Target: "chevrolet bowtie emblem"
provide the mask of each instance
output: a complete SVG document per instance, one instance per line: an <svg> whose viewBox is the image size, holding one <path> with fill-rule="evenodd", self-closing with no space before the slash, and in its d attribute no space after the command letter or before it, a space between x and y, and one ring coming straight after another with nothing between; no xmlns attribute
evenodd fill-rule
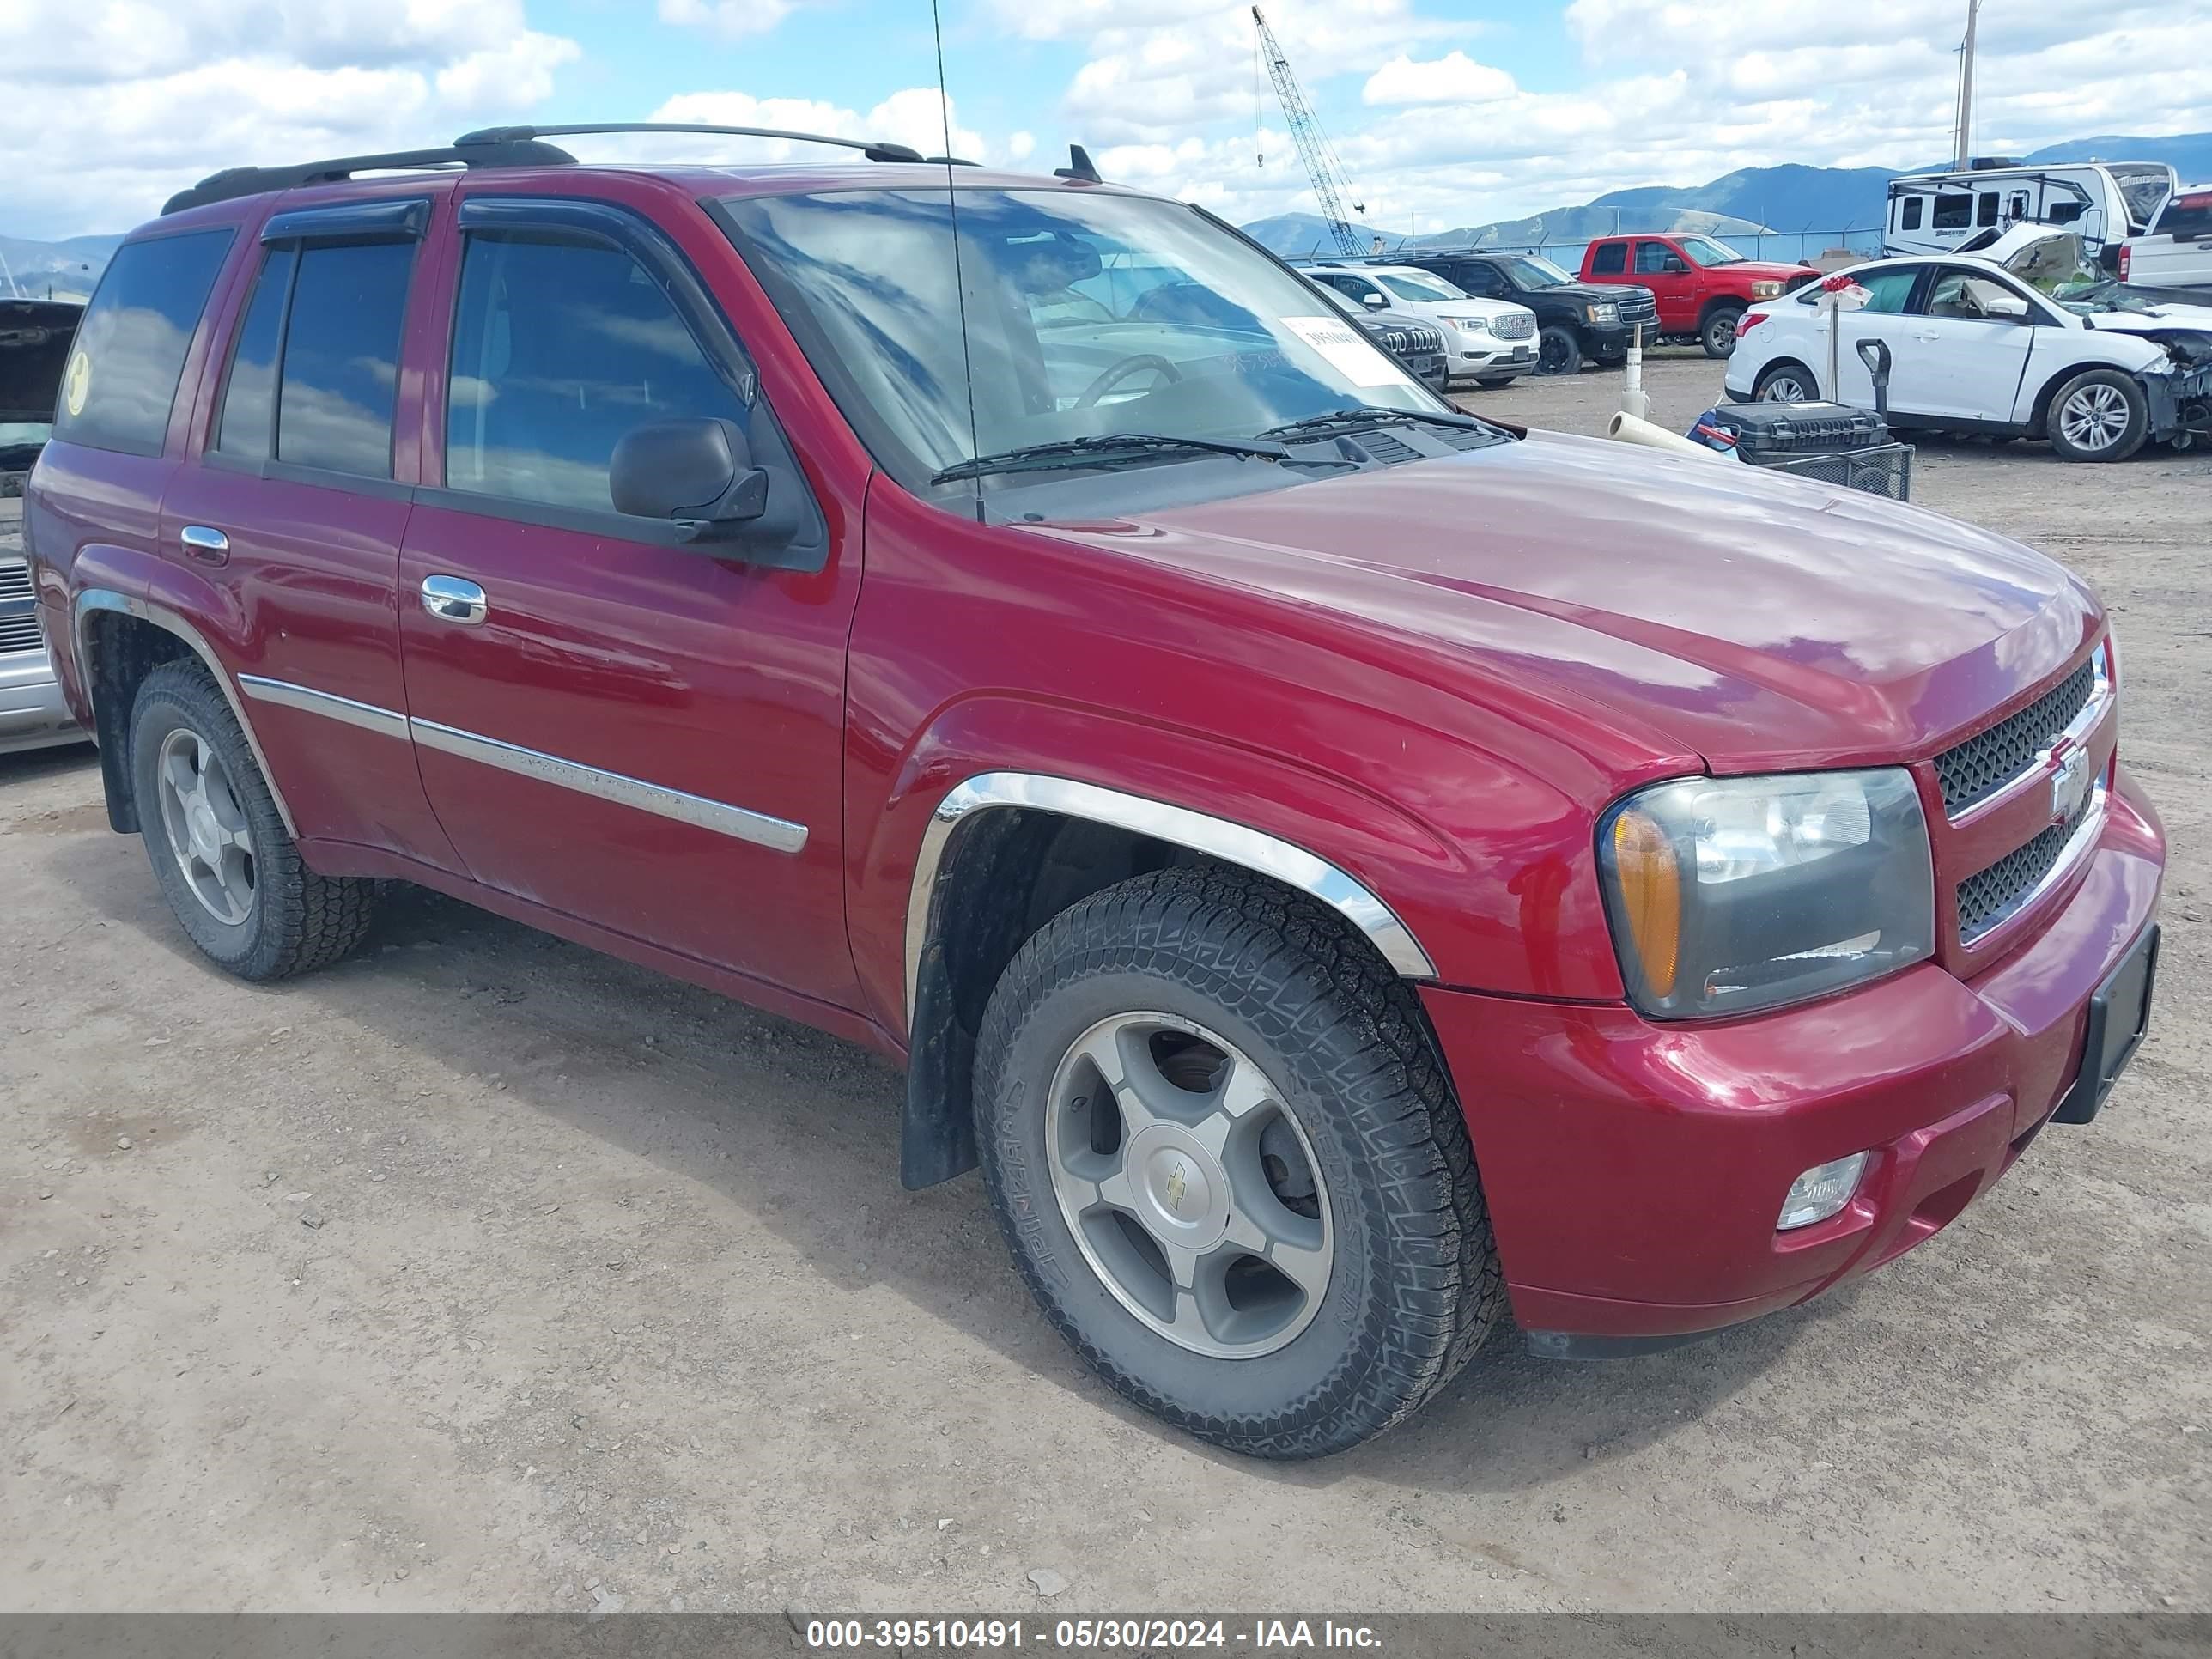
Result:
<svg viewBox="0 0 2212 1659"><path fill-rule="evenodd" d="M1164 1191L1170 1207L1179 1215L1187 1189L1186 1167L1178 1161L1170 1176Z"/></svg>
<svg viewBox="0 0 2212 1659"><path fill-rule="evenodd" d="M2089 794L2090 782L2086 750L2075 745L2058 757L2051 783L2051 813L2053 823L2063 822L2073 817Z"/></svg>

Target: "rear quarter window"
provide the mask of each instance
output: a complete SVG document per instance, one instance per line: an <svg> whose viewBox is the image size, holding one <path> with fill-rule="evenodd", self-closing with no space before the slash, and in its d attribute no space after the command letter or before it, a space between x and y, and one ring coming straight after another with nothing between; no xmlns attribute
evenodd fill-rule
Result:
<svg viewBox="0 0 2212 1659"><path fill-rule="evenodd" d="M1599 246L1595 251L1592 264L1593 274L1625 274L1627 246L1621 243L1612 243Z"/></svg>
<svg viewBox="0 0 2212 1659"><path fill-rule="evenodd" d="M54 429L56 440L112 451L149 456L160 453L185 356L212 288L232 243L234 231L226 227L128 242L114 254L87 310L64 374Z"/></svg>

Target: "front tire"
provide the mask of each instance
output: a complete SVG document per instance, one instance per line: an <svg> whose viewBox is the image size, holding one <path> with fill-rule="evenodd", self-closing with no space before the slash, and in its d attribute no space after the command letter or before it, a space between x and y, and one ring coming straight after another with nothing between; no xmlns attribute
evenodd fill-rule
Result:
<svg viewBox="0 0 2212 1659"><path fill-rule="evenodd" d="M1734 307L1719 307L1710 313L1699 326L1698 342L1705 356L1714 359L1726 359L1732 355L1737 342L1736 329L1745 309Z"/></svg>
<svg viewBox="0 0 2212 1659"><path fill-rule="evenodd" d="M1306 1458L1341 1451L1396 1424L1443 1386L1480 1344L1503 1306L1502 1279L1464 1123L1411 993L1342 919L1251 873L1186 867L1140 877L1091 896L1056 917L1023 946L992 994L978 1040L975 1090L978 1146L995 1212L1016 1264L1048 1320L1113 1388L1151 1412L1217 1446L1262 1457Z"/></svg>
<svg viewBox="0 0 2212 1659"><path fill-rule="evenodd" d="M319 877L303 865L234 713L208 672L197 661L176 660L155 667L141 684L133 709L130 750L135 808L153 872L179 922L201 951L221 967L249 981L267 981L313 970L340 958L357 944L369 925L377 883Z"/></svg>
<svg viewBox="0 0 2212 1659"><path fill-rule="evenodd" d="M2069 461L2119 461L2129 458L2142 447L2148 431L2148 399L2134 376L2112 369L2090 369L2069 380L2053 394L2047 418L2048 435L2054 452Z"/></svg>
<svg viewBox="0 0 2212 1659"><path fill-rule="evenodd" d="M1537 351L1536 373L1540 375L1572 375L1580 373L1583 363L1583 353L1579 337L1572 329L1559 325L1544 326L1540 332Z"/></svg>

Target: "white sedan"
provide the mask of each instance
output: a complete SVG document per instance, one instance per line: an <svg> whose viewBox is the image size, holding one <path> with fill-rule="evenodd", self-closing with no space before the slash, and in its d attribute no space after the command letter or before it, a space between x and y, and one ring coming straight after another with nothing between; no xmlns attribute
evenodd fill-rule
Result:
<svg viewBox="0 0 2212 1659"><path fill-rule="evenodd" d="M1502 386L1536 368L1538 327L1534 311L1511 301L1474 296L1432 273L1413 267L1330 263L1304 264L1304 273L1368 307L1413 313L1439 330L1445 340L1450 381L1470 380L1486 390Z"/></svg>
<svg viewBox="0 0 2212 1659"><path fill-rule="evenodd" d="M1725 381L1730 398L1787 401L1821 398L1870 408L1875 403L1871 371L1856 349L1862 342L1884 341L1893 358L1887 403L1892 427L2048 438L2057 453L2069 460L2122 460L2154 439L2182 447L2212 436L2212 307L2167 303L2121 286L2082 257L2079 237L2044 226L2021 226L1986 254L1882 259L1848 269L1868 297L1861 309L1840 311L1836 384L1829 384L1830 342L1820 284L1750 308L1741 320Z"/></svg>

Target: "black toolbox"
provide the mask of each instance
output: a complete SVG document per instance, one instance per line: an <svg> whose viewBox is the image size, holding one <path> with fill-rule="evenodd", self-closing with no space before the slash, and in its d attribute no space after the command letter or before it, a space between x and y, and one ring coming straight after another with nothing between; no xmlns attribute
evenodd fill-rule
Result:
<svg viewBox="0 0 2212 1659"><path fill-rule="evenodd" d="M1761 465L1812 453L1836 453L1874 447L1891 441L1886 420L1873 411L1832 402L1731 402L1715 406L1705 418L1717 427L1734 435L1735 450L1741 460Z"/></svg>

